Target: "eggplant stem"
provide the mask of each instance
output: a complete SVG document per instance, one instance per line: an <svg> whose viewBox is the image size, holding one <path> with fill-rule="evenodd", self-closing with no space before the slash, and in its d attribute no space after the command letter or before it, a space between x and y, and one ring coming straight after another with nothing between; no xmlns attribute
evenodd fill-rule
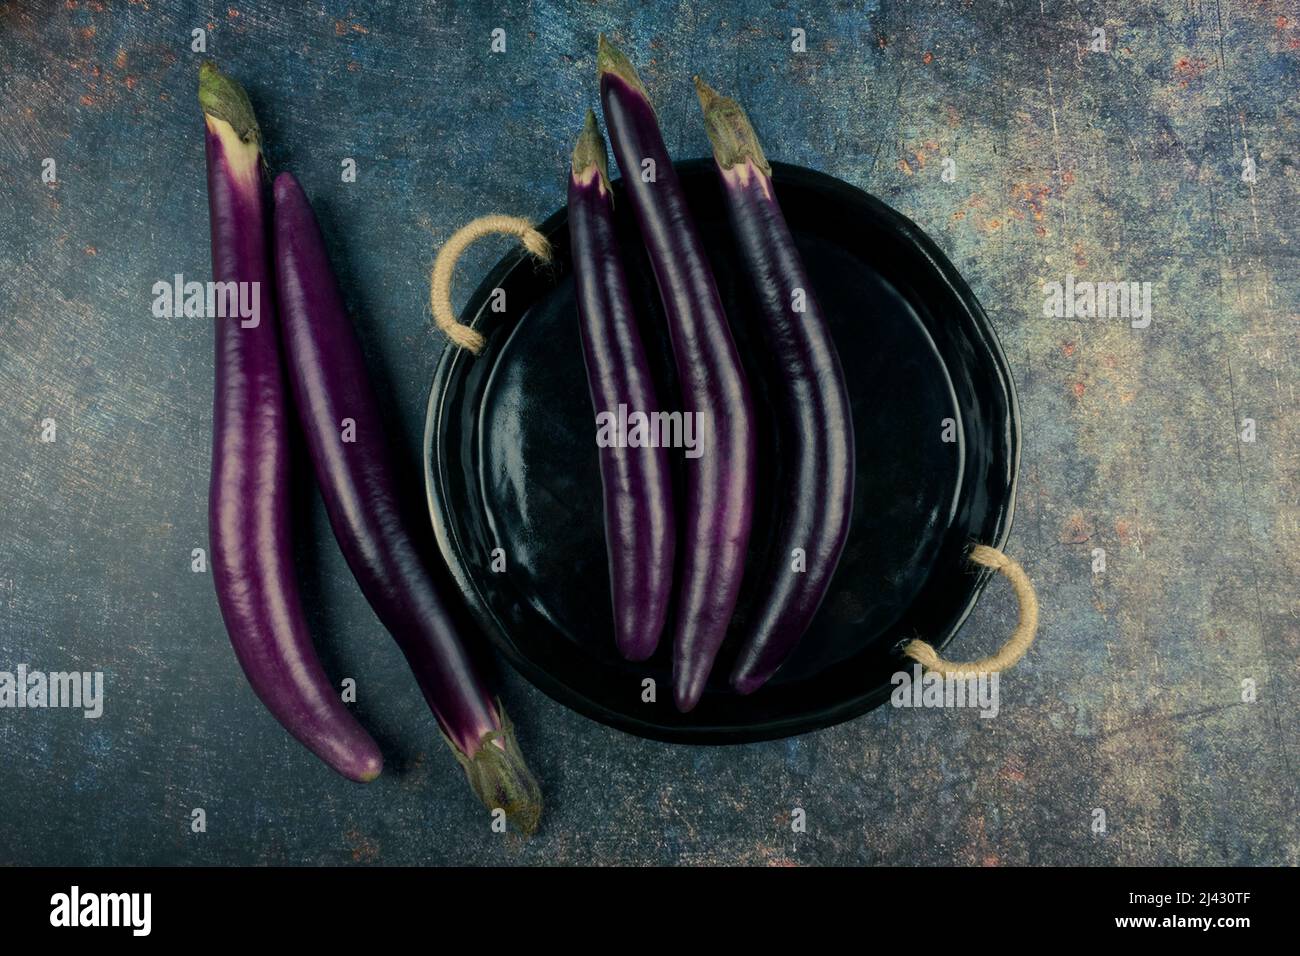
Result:
<svg viewBox="0 0 1300 956"><path fill-rule="evenodd" d="M648 102L650 101L648 93L635 68L628 57L608 41L602 32L598 38L597 65L598 77L608 74L616 76L638 93Z"/></svg>
<svg viewBox="0 0 1300 956"><path fill-rule="evenodd" d="M474 220L457 230L444 244L437 254L431 274L430 305L435 323L454 344L478 355L486 341L483 335L469 325L457 321L450 297L450 288L456 262L468 247L478 239L491 234L505 234L517 237L528 252L542 261L549 262L552 257L550 242L526 218L503 215L488 215Z"/></svg>
<svg viewBox="0 0 1300 956"><path fill-rule="evenodd" d="M502 727L483 734L473 755L466 755L446 734L442 735L465 772L471 787L488 811L503 810L508 821L514 823L525 836L531 837L537 830L542 812L542 799L539 786L525 762L517 742L512 724L499 700L496 704Z"/></svg>
<svg viewBox="0 0 1300 956"><path fill-rule="evenodd" d="M206 114L229 123L243 143L256 145L260 150L261 134L254 110L244 88L237 81L221 72L214 62L209 60L200 65L198 99L203 110Z"/></svg>
<svg viewBox="0 0 1300 956"><path fill-rule="evenodd" d="M693 79L704 116L707 133L713 148L715 160L724 172L748 161L767 176L771 177L771 168L745 111L736 100L723 96L709 86L697 75Z"/></svg>
<svg viewBox="0 0 1300 956"><path fill-rule="evenodd" d="M594 111L589 108L586 115L584 126L573 151L571 165L573 175L580 180L588 176L593 167L597 172L605 193L610 194L606 147Z"/></svg>

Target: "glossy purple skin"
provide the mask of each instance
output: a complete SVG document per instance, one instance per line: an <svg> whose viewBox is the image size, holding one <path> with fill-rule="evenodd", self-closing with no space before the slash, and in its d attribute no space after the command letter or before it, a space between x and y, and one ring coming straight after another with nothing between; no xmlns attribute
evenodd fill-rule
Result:
<svg viewBox="0 0 1300 956"><path fill-rule="evenodd" d="M742 580L753 511L755 450L754 419L749 389L706 256L659 129L653 109L642 93L613 73L601 75L602 105L613 148L654 272L666 314L680 386L683 411L704 412L711 427L705 434L702 457L684 458L686 478L685 525L680 545L682 567L676 613L673 670L674 699L679 711L688 712L698 703L731 619ZM654 160L657 181L642 182L642 160Z"/></svg>
<svg viewBox="0 0 1300 956"><path fill-rule="evenodd" d="M485 734L501 726L494 702L457 633L412 536L397 489L383 418L368 375L364 357L327 256L322 235L307 197L293 176L284 172L275 179L275 261L282 333L298 416L334 534L356 580L380 620L399 644L442 731L468 756L476 752ZM355 422L355 441L343 442L344 419Z"/></svg>
<svg viewBox="0 0 1300 956"><path fill-rule="evenodd" d="M290 534L288 402L274 312L262 180L233 174L220 138L208 130L207 151L213 281L259 282L259 324L245 329L238 318L216 318L214 430L209 510L213 573L220 608L236 655L254 691L274 716L296 738L342 775L357 781L373 780L383 767L380 749L346 708L314 652L296 584Z"/></svg>
<svg viewBox="0 0 1300 956"><path fill-rule="evenodd" d="M835 344L767 175L749 166L747 182L732 173L721 175L731 223L760 307L779 433L779 449L787 471L771 566L764 570L756 593L762 597L750 617L751 625L731 675L732 687L744 695L755 691L775 673L803 636L821 603L844 548L852 514L854 474L854 434L847 388ZM793 550L805 551L806 571L794 571ZM805 312L793 311L794 291L803 289Z"/></svg>
<svg viewBox="0 0 1300 956"><path fill-rule="evenodd" d="M649 659L658 645L670 601L674 566L675 530L668 450L661 447L598 448L604 498L605 524L617 647L626 659L636 661ZM600 175L589 175L586 182L571 172L568 190L568 221L577 290L579 325L594 412L616 414L620 402L631 411L660 412L646 355L639 336L613 224L611 198Z"/></svg>

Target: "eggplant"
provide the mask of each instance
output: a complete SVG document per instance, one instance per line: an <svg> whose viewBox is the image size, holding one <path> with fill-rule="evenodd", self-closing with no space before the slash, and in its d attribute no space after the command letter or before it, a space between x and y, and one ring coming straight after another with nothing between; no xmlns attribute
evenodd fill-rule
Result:
<svg viewBox="0 0 1300 956"><path fill-rule="evenodd" d="M750 122L738 103L717 93L696 77L695 81L736 242L754 287L769 364L780 454L787 473L770 564L761 573L756 590L762 598L749 615L747 631L729 681L740 694L752 693L771 678L800 641L822 602L845 545L852 514L855 457L852 417L844 374L829 328L774 192L770 167Z"/></svg>
<svg viewBox="0 0 1300 956"><path fill-rule="evenodd" d="M647 415L660 410L645 350L636 329L636 318L618 248L604 142L593 111L588 110L584 128L573 153L568 189L568 219L577 294L579 325L591 397L596 415L617 415L620 407ZM649 658L657 647L666 618L672 590L676 533L668 452L663 446L621 447L616 443L598 449L616 643L624 658L637 662Z"/></svg>
<svg viewBox="0 0 1300 956"><path fill-rule="evenodd" d="M379 747L345 707L314 652L295 578L291 544L289 410L273 305L260 129L243 88L206 61L200 68L199 98L206 120L206 147L213 281L256 284L256 320L216 319L215 401L209 513L213 574L219 606L235 653L255 693L281 725L337 772L355 781L372 781L383 768Z"/></svg>
<svg viewBox="0 0 1300 956"><path fill-rule="evenodd" d="M597 65L606 124L664 306L680 387L683 413L696 415L703 444L699 458L685 458L685 501L673 657L673 695L679 711L689 712L699 701L728 628L742 580L754 506L755 428L750 391L708 260L665 145L648 94L629 60L600 36Z"/></svg>
<svg viewBox="0 0 1300 956"><path fill-rule="evenodd" d="M477 794L489 809L501 808L526 834L535 831L542 810L539 789L519 750L510 722L491 696L436 587L399 492L382 413L366 367L363 353L329 262L321 230L306 195L294 177L286 171L275 179L275 263L283 339L296 410L333 532L353 574L376 615L400 647L443 734Z"/></svg>

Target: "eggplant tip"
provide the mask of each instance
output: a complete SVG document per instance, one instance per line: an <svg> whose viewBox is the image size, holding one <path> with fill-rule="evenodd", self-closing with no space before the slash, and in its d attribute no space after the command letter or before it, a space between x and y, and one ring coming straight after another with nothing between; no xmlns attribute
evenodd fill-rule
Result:
<svg viewBox="0 0 1300 956"><path fill-rule="evenodd" d="M636 646L628 646L620 644L619 649L621 656L627 661L636 663L648 660L654 653L657 647L653 644L646 647Z"/></svg>
<svg viewBox="0 0 1300 956"><path fill-rule="evenodd" d="M734 673L730 679L730 685L735 692L741 695L750 695L766 683L767 678L747 673Z"/></svg>
<svg viewBox="0 0 1300 956"><path fill-rule="evenodd" d="M703 687L697 688L674 686L674 703L678 711L683 714L691 712L698 703L703 693Z"/></svg>
<svg viewBox="0 0 1300 956"><path fill-rule="evenodd" d="M293 174L287 170L279 173L275 176L273 183L273 193L277 202L281 201L296 193L301 192L301 187Z"/></svg>
<svg viewBox="0 0 1300 956"><path fill-rule="evenodd" d="M360 755L344 773L348 778L360 783L368 783L373 781L381 775L383 767L383 758L377 749Z"/></svg>

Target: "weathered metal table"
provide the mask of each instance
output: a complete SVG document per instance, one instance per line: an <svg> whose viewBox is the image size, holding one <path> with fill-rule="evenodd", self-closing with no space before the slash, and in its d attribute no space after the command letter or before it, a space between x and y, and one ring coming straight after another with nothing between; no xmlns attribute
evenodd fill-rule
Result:
<svg viewBox="0 0 1300 956"><path fill-rule="evenodd" d="M272 3L68 2L0 5L0 668L105 671L104 714L0 709L0 863L1299 863L1300 666L1296 345L1300 12L1293 3L1128 5L1021 3L818 4L816 13L761 4L550 5L389 4L364 12L330 0L289 13ZM399 656L353 583L314 500L302 551L305 593L330 672L359 679L361 716L381 736L391 771L366 788L336 778L285 734L254 700L227 645L208 574L191 572L191 549L205 546L212 333L206 321L152 317L153 282L210 275L194 29L205 30L207 53L250 87L276 165L294 169L316 202L398 437L415 473L426 388L440 347L423 302L434 247L468 218L493 210L542 217L563 201L563 168L584 109L595 102L595 34L605 29L641 63L676 156L707 153L689 78L696 71L745 100L773 157L829 172L874 192L925 227L956 262L993 317L1016 372L1024 412L1024 467L1011 545L1039 586L1045 608L1039 644L1002 683L1001 715L882 709L849 724L788 741L732 748L682 748L633 739L579 718L506 673L503 692L549 802L542 835L523 847L488 831ZM1074 281L1151 282L1152 322L1044 315L1047 283ZM1007 589L995 583L953 648L990 650L1014 615ZM486 243L465 261L460 295L502 251ZM207 833L191 833L191 810L206 810ZM791 832L793 808L807 812L807 833ZM505 30L506 52L490 52L492 29ZM57 422L57 441L41 442L44 420ZM793 52L794 27L806 31L806 52Z"/></svg>

